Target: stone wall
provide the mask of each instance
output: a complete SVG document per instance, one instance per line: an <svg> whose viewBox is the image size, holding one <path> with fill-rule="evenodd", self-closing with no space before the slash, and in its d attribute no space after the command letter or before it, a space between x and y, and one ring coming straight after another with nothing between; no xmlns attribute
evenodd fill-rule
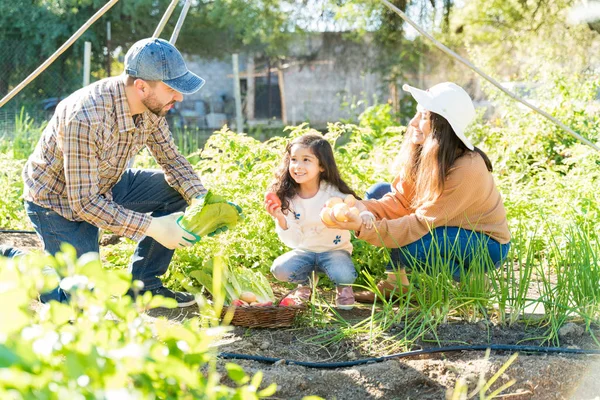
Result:
<svg viewBox="0 0 600 400"><path fill-rule="evenodd" d="M367 38L359 43L347 39L340 33L319 33L310 35L305 39L299 40L291 46L290 55L283 67L283 80L285 95L285 102L288 124L297 124L307 120L315 127L324 127L327 123L355 117L367 106L374 102L374 96L380 101L386 101L388 94L379 77L368 70L375 53ZM224 113L231 123L235 120L235 110L233 98L233 75L231 59L219 60L202 60L195 56L187 56L186 60L190 69L198 74L206 80L205 86L198 92L185 98L179 109L186 117L187 123L197 118L199 127L205 127L207 114ZM240 54L240 73L244 74L246 70L245 54ZM354 110L347 106L361 101L361 105ZM273 73L273 83L277 85L277 75ZM264 72L257 63L257 73Z"/></svg>
<svg viewBox="0 0 600 400"><path fill-rule="evenodd" d="M387 101L385 90L379 77L369 71L370 61L375 55L375 51L368 41L359 43L346 39L340 33L328 33L311 37L303 45L294 47L295 58L284 71L285 99L288 122L294 124L308 120L313 126L325 126L327 122L335 122L344 119L353 118L374 100L374 96L380 101ZM363 104L356 109L351 109L350 105L359 103Z"/></svg>

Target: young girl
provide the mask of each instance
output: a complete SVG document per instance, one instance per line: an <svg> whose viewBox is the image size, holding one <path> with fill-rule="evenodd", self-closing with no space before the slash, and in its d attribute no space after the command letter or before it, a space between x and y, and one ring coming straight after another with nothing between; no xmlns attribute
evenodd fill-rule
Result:
<svg viewBox="0 0 600 400"><path fill-rule="evenodd" d="M350 233L346 230L327 228L320 219L320 212L329 198L334 197L344 198L349 194L357 197L355 193L341 178L336 164L331 146L320 134L306 134L294 140L287 146L282 164L270 189L279 199L266 197L265 209L276 220L276 231L283 243L294 250L277 257L270 270L279 281L299 283L299 287L292 296L301 301L308 301L311 292L310 287L306 286L313 271L325 273L336 286L336 304L339 309L352 309L355 300L351 285L358 276L351 258L352 246L350 242Z"/></svg>
<svg viewBox="0 0 600 400"><path fill-rule="evenodd" d="M404 271L406 267L431 265L439 254L455 280L460 280L462 271L468 270L472 261L481 250L485 249L489 256L489 264L498 267L507 256L510 245L510 237L504 205L492 175L492 164L485 153L473 145L465 135L465 130L476 114L471 98L462 88L450 81L433 86L427 92L404 84L404 90L408 91L418 103L417 112L410 124L401 152L400 170L390 187L391 192L378 199L356 202L359 210L368 210L374 214L377 220L372 229L363 224L361 220L353 217L347 222L336 223L337 228L354 230L358 238L373 244L390 248L395 271L388 265L388 279L378 284L379 291L388 297L393 293L398 293L398 279L403 287L409 284ZM372 302L376 296L372 292L356 293L356 301ZM382 196L380 186L372 191L375 198Z"/></svg>

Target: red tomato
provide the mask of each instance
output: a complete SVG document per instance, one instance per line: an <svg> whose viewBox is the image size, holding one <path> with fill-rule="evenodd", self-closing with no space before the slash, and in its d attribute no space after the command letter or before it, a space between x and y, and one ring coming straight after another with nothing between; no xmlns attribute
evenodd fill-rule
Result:
<svg viewBox="0 0 600 400"><path fill-rule="evenodd" d="M271 192L267 192L265 195L265 202L271 201L272 204L276 204L279 208L281 205L281 201L275 193Z"/></svg>
<svg viewBox="0 0 600 400"><path fill-rule="evenodd" d="M283 299L282 299L278 306L282 307L295 306L296 304L295 300L293 298L287 297Z"/></svg>

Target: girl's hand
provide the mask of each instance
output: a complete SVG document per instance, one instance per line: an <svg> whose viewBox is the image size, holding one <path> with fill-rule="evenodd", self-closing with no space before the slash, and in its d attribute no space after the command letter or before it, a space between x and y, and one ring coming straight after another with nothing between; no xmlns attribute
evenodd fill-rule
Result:
<svg viewBox="0 0 600 400"><path fill-rule="evenodd" d="M270 199L265 199L265 210L273 217L277 220L280 227L285 230L287 229L287 222L281 208L281 203Z"/></svg>
<svg viewBox="0 0 600 400"><path fill-rule="evenodd" d="M370 211L361 211L359 215L362 221L362 223L365 229L369 230L373 228L375 217Z"/></svg>
<svg viewBox="0 0 600 400"><path fill-rule="evenodd" d="M269 199L265 199L265 209L272 217L276 218L280 215L284 216L283 215L281 208L281 204Z"/></svg>
<svg viewBox="0 0 600 400"><path fill-rule="evenodd" d="M281 207L282 203L276 193L267 191L269 192L266 192L264 198L265 204L265 208L268 213L274 217L278 217L274 214L276 213L278 208L279 208L279 212L281 212Z"/></svg>

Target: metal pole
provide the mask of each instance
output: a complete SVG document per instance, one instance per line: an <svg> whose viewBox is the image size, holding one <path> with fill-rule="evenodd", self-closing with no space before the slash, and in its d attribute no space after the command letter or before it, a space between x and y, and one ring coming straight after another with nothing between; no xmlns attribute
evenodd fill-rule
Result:
<svg viewBox="0 0 600 400"><path fill-rule="evenodd" d="M247 80L246 103L246 115L247 121L251 121L255 119L255 68L254 53L250 52L247 56L246 71Z"/></svg>
<svg viewBox="0 0 600 400"><path fill-rule="evenodd" d="M89 85L90 81L91 56L91 42L87 41L84 44L84 52L83 75L83 87Z"/></svg>
<svg viewBox="0 0 600 400"><path fill-rule="evenodd" d="M233 69L234 89L235 104L236 114L236 127L237 133L243 133L243 121L241 99L241 93L239 75L239 69L238 54L234 53L232 56Z"/></svg>
<svg viewBox="0 0 600 400"><path fill-rule="evenodd" d="M111 22L107 20L107 39L106 44L107 50L106 69L108 78L109 77L111 76L111 66L112 62L111 51Z"/></svg>
<svg viewBox="0 0 600 400"><path fill-rule="evenodd" d="M188 12L191 5L191 0L186 0L186 3L185 3L181 13L174 29L170 39L169 42L174 45L175 44L182 26Z"/></svg>
<svg viewBox="0 0 600 400"><path fill-rule="evenodd" d="M152 37L156 38L159 37L163 29L178 3L178 0L172 0L172 1L167 9L163 15L163 16L156 29L152 36Z"/></svg>
<svg viewBox="0 0 600 400"><path fill-rule="evenodd" d="M0 108L6 104L11 99L40 74L78 39L90 26L113 6L119 1L117 0L111 0L95 14L78 30L49 58L42 64L23 81L4 97L0 102Z"/></svg>
<svg viewBox="0 0 600 400"><path fill-rule="evenodd" d="M553 122L581 142L589 146L598 151L600 151L600 147L580 135L572 129L561 122L546 112L533 105L504 88L501 84L475 66L467 60L463 58L431 36L417 24L409 18L399 9L388 1L386 0L381 0L385 5L397 14L414 28L422 35L434 43L434 45L444 52L457 60L484 78L510 97L526 106Z"/></svg>

